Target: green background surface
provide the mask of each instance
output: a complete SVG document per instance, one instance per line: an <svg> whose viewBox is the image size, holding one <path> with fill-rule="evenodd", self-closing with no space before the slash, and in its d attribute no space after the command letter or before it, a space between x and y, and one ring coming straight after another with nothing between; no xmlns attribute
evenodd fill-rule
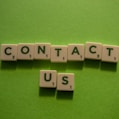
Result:
<svg viewBox="0 0 119 119"><path fill-rule="evenodd" d="M0 62L0 119L68 119L119 119L119 66L115 64L107 63L103 63L99 61L86 60L83 62L69 62L62 64L56 63L52 63L49 61L28 61L6 62ZM58 45L67 45L70 43L81 43L85 44L86 41L96 42L100 42L104 44L119 45L119 0L51 0L0 0L0 44L6 43L30 43L41 42L50 43ZM48 89L44 90L39 88L39 71L42 69L46 69L56 70L59 72L68 72L75 73L75 89L74 93L62 92L58 92L55 90Z"/></svg>

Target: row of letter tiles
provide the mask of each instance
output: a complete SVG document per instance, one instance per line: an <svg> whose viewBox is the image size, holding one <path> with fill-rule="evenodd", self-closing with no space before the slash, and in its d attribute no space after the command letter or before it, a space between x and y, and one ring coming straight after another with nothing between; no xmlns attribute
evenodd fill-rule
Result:
<svg viewBox="0 0 119 119"><path fill-rule="evenodd" d="M17 45L18 44L2 44L1 47L1 54L0 59L4 61L8 61L25 60L34 60L32 59L39 60L51 60L51 62L64 62L64 63L68 61L84 61L84 59L88 59L101 60L105 62L118 62L119 56L119 46L111 45L104 45L100 43L89 42L88 41L84 47L84 44L69 44L68 46L64 45L52 45L49 43L34 43L36 44L28 43L24 43L26 44L21 43Z"/></svg>
<svg viewBox="0 0 119 119"><path fill-rule="evenodd" d="M58 91L73 91L74 89L74 74L72 73L57 73L57 71L55 70L41 70L40 73L40 84L39 82L40 87L45 88L57 88Z"/></svg>

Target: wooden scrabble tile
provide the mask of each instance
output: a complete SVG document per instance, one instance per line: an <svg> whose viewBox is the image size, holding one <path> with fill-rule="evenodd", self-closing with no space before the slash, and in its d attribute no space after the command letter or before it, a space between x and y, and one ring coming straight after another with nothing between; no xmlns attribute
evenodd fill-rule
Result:
<svg viewBox="0 0 119 119"><path fill-rule="evenodd" d="M56 81L57 77L57 71L55 70L41 70L40 73L40 85L39 83L40 87L49 88L56 88L56 83L57 79Z"/></svg>
<svg viewBox="0 0 119 119"><path fill-rule="evenodd" d="M118 46L110 45L103 45L102 57L102 61L107 62L112 62L117 63L119 59L119 47Z"/></svg>
<svg viewBox="0 0 119 119"><path fill-rule="evenodd" d="M35 44L34 55L34 59L38 59L37 60L39 59L40 60L49 60L50 58L50 52L51 44L49 43L37 43Z"/></svg>
<svg viewBox="0 0 119 119"><path fill-rule="evenodd" d="M58 73L57 86L57 90L60 91L73 91L74 89L74 74L72 73Z"/></svg>
<svg viewBox="0 0 119 119"><path fill-rule="evenodd" d="M83 61L84 59L84 45L82 44L69 44L68 47L68 60L71 61Z"/></svg>
<svg viewBox="0 0 119 119"><path fill-rule="evenodd" d="M57 46L51 46L51 62L67 62L67 46L61 46L55 45Z"/></svg>
<svg viewBox="0 0 119 119"><path fill-rule="evenodd" d="M102 55L101 57L102 53L102 44L100 43L87 42L86 44L85 53L85 58L88 59L101 60L101 59Z"/></svg>
<svg viewBox="0 0 119 119"><path fill-rule="evenodd" d="M21 60L33 60L34 56L34 44L26 43L25 44L21 43L19 44L18 45L18 59Z"/></svg>
<svg viewBox="0 0 119 119"><path fill-rule="evenodd" d="M1 60L4 61L16 61L17 59L17 45L15 44L2 44L1 47Z"/></svg>

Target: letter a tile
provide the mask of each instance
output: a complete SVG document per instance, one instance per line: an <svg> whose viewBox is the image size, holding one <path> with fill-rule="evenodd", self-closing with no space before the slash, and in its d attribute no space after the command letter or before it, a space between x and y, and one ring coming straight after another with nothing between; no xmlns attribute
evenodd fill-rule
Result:
<svg viewBox="0 0 119 119"><path fill-rule="evenodd" d="M71 61L83 61L84 59L84 45L82 44L69 44L68 47L68 60Z"/></svg>

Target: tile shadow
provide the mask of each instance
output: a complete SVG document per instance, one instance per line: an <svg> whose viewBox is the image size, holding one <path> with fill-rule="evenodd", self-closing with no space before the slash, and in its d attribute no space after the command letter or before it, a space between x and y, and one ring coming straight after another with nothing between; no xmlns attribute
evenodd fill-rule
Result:
<svg viewBox="0 0 119 119"><path fill-rule="evenodd" d="M17 61L1 61L1 70L16 70L17 65Z"/></svg>
<svg viewBox="0 0 119 119"><path fill-rule="evenodd" d="M105 71L109 71L116 72L117 70L117 63L104 62L101 62L101 70Z"/></svg>
<svg viewBox="0 0 119 119"><path fill-rule="evenodd" d="M55 96L56 88L43 88L39 87L39 96L44 96L48 97L51 96Z"/></svg>
<svg viewBox="0 0 119 119"><path fill-rule="evenodd" d="M100 68L101 61L99 60L97 60L85 59L84 63L85 67L89 68L93 68L97 69Z"/></svg>
<svg viewBox="0 0 119 119"><path fill-rule="evenodd" d="M67 68L69 69L82 70L84 65L84 61L70 61L68 62L67 63Z"/></svg>
<svg viewBox="0 0 119 119"><path fill-rule="evenodd" d="M20 69L32 69L33 65L33 60L17 60L17 68Z"/></svg>
<svg viewBox="0 0 119 119"><path fill-rule="evenodd" d="M48 60L33 60L33 68L39 69L40 68L49 68L50 66L50 61Z"/></svg>
<svg viewBox="0 0 119 119"><path fill-rule="evenodd" d="M50 65L50 69L53 70L61 71L65 71L67 67L67 63L51 63Z"/></svg>
<svg viewBox="0 0 119 119"><path fill-rule="evenodd" d="M61 99L72 100L73 98L73 93L75 92L71 91L57 91L56 99Z"/></svg>

